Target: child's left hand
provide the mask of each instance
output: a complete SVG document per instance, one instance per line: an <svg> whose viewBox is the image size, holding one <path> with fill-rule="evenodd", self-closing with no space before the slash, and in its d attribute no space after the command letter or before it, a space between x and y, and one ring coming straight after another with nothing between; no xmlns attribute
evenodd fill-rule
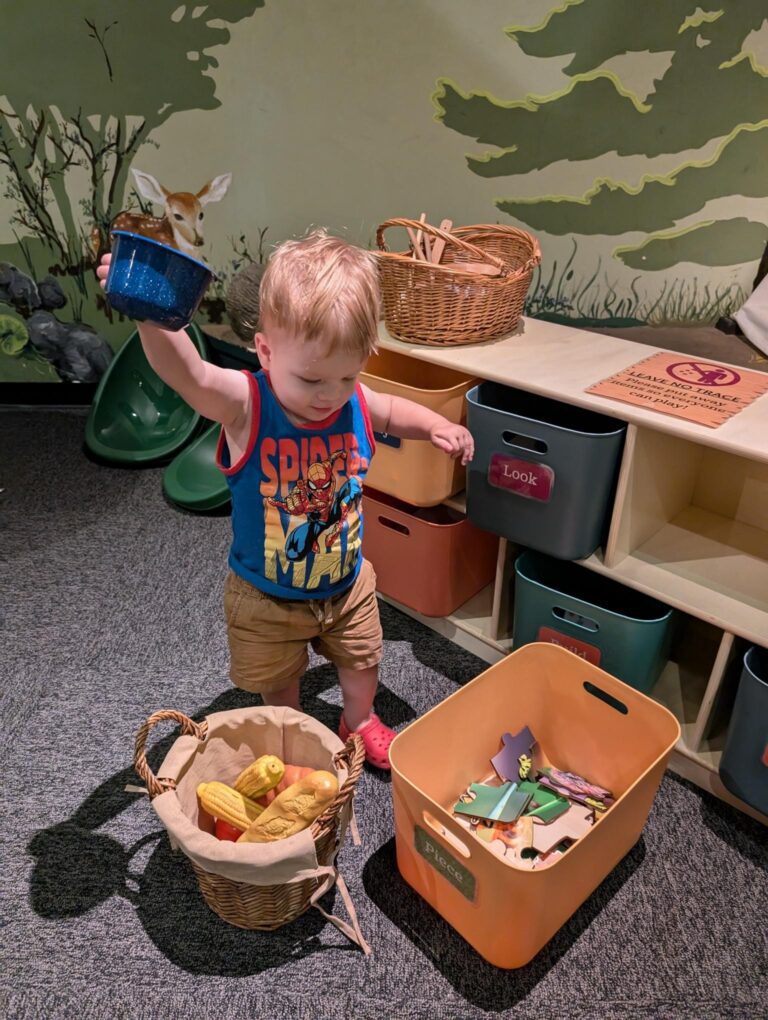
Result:
<svg viewBox="0 0 768 1020"><path fill-rule="evenodd" d="M445 421L431 428L429 437L433 445L447 453L455 459L460 457L462 465L466 465L472 458L474 454L474 442L471 433L463 426Z"/></svg>

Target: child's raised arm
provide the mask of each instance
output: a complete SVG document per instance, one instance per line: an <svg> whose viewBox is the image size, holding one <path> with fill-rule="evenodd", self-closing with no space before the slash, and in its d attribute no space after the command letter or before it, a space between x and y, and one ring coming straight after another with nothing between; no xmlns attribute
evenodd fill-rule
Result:
<svg viewBox="0 0 768 1020"><path fill-rule="evenodd" d="M137 326L145 354L152 368L163 381L177 392L192 408L205 417L231 428L246 420L249 412L250 391L247 379L242 372L213 365L203 360L185 330L171 332L151 323L141 322ZM104 289L111 256L105 254L97 270L97 275Z"/></svg>
<svg viewBox="0 0 768 1020"><path fill-rule="evenodd" d="M455 423L419 404L391 394L381 394L362 385L374 429L402 438L411 438L427 440L454 458L459 458L464 466L472 459L474 452L474 443L471 433L463 426Z"/></svg>

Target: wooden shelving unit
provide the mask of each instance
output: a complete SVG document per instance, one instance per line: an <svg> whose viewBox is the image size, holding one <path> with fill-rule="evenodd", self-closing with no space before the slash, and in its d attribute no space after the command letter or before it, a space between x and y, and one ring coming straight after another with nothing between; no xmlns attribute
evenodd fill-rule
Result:
<svg viewBox="0 0 768 1020"><path fill-rule="evenodd" d="M768 395L760 398L715 430L585 392L588 386L661 350L625 340L525 318L519 333L487 344L440 348L406 344L389 336L383 324L380 328L380 346L474 376L584 407L629 423L606 546L582 562L588 568L648 594L679 610L683 621L669 663L651 694L677 716L683 732L670 764L674 771L767 825L768 819L727 792L717 774L741 657L748 644L768 645ZM403 611L487 661L496 662L511 650L514 547L501 539L495 582L447 618L428 618L394 602ZM463 492L447 502L456 510L466 511Z"/></svg>

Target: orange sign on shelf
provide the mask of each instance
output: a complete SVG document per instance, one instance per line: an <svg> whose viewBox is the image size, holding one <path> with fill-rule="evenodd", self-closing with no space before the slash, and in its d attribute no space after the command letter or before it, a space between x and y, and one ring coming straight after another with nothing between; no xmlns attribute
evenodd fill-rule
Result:
<svg viewBox="0 0 768 1020"><path fill-rule="evenodd" d="M683 355L660 353L651 356L589 387L586 392L645 407L656 411L685 419L710 428L717 428L768 390L768 375L703 360L687 358Z"/></svg>

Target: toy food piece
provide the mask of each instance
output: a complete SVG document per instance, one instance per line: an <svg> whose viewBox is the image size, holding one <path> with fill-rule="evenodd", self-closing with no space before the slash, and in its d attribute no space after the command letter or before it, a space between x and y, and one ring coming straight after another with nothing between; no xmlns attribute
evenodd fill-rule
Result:
<svg viewBox="0 0 768 1020"><path fill-rule="evenodd" d="M329 772L318 770L300 780L278 795L273 802L243 833L237 842L269 842L290 836L308 827L325 809L331 803L338 793L338 779Z"/></svg>
<svg viewBox="0 0 768 1020"><path fill-rule="evenodd" d="M309 767L287 764L282 779L271 789L264 794L256 799L258 803L265 807L272 803L279 793L281 793L296 782L301 779L312 774L316 769Z"/></svg>
<svg viewBox="0 0 768 1020"><path fill-rule="evenodd" d="M254 800L263 795L269 790L275 787L282 780L285 770L285 765L277 756L267 754L258 758L239 774L233 785L238 792Z"/></svg>
<svg viewBox="0 0 768 1020"><path fill-rule="evenodd" d="M265 811L262 807L221 781L206 782L197 785L197 794L205 810L218 819L221 819L243 831Z"/></svg>
<svg viewBox="0 0 768 1020"><path fill-rule="evenodd" d="M227 841L231 841L236 842L242 834L242 830L230 824L223 819L220 818L215 820L215 828L214 833L217 839Z"/></svg>
<svg viewBox="0 0 768 1020"><path fill-rule="evenodd" d="M454 812L481 818L509 823L518 818L530 801L530 794L519 791L515 783L509 782L499 786L471 783L467 791L454 806Z"/></svg>

